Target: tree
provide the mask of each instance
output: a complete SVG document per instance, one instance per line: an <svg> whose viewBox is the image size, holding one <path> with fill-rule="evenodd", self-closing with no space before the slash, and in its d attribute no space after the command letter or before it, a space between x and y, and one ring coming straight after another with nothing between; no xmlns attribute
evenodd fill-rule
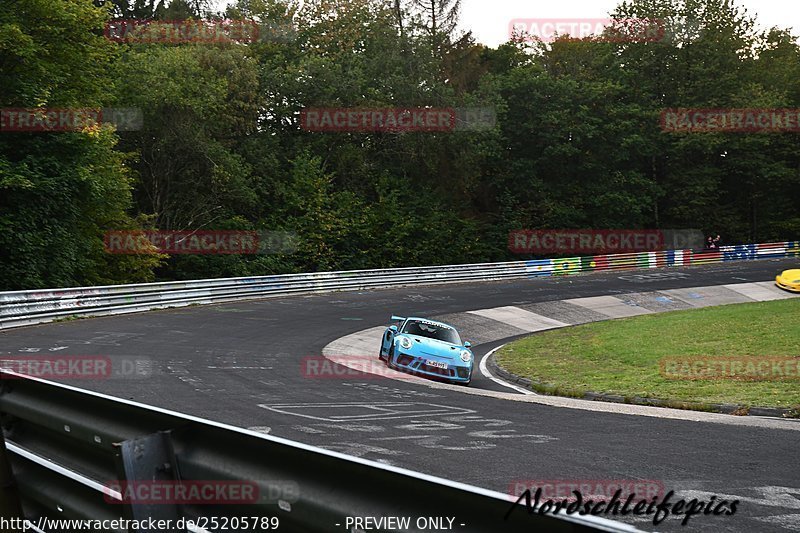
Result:
<svg viewBox="0 0 800 533"><path fill-rule="evenodd" d="M411 0L413 6L419 10L425 21L425 26L427 30L432 37L443 36L450 37L456 29L459 20L461 5L461 0Z"/></svg>
<svg viewBox="0 0 800 533"><path fill-rule="evenodd" d="M126 212L131 200L131 185L123 154L116 150L118 136L107 126L94 126L78 132L0 132L0 247L3 251L0 288L16 289L149 280L158 257L111 256L103 251L103 234L107 229L136 227ZM16 8L0 10L0 75L4 89L0 96L0 108L97 108L109 103L109 89L113 87L113 79L109 74L115 57L113 45L100 36L107 12L80 0L15 0Z"/></svg>

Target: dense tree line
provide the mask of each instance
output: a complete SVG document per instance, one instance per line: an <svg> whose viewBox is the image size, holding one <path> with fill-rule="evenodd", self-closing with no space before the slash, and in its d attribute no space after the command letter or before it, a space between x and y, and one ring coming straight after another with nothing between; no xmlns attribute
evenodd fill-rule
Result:
<svg viewBox="0 0 800 533"><path fill-rule="evenodd" d="M603 38L560 38L549 44L518 38L492 49L457 31L458 0L240 0L222 13L210 13L204 0L7 0L0 11L0 108L136 107L143 111L143 128L124 132L105 127L70 133L0 133L0 290L325 270L509 260L508 230L527 228L693 228L722 233L727 243L781 240L800 236L800 137L795 133L664 133L658 122L663 108L692 107L800 108L800 50L796 37L783 30L759 31L747 13L726 0L633 0L621 2L613 15L616 19L651 18L666 21L666 34L650 43ZM136 228L286 230L299 235L298 251L291 254L224 256L123 256L103 252L104 231ZM300 110L310 107L405 107L490 107L496 112L496 126L484 130L429 133L314 133L300 129ZM291 28L291 32L264 32L253 42L159 44L114 42L104 37L104 25L112 19L176 20L212 18L258 20L264 28Z"/></svg>

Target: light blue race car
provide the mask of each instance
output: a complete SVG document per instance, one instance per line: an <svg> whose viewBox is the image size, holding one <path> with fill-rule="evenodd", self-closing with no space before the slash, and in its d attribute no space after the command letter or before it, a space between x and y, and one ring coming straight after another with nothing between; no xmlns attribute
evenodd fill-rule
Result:
<svg viewBox="0 0 800 533"><path fill-rule="evenodd" d="M443 379L452 383L467 385L471 382L474 362L474 357L471 351L469 342L462 342L456 329L450 325L421 318L406 318L392 315L391 320L399 323L387 328L383 336L379 357L391 368L429 377Z"/></svg>

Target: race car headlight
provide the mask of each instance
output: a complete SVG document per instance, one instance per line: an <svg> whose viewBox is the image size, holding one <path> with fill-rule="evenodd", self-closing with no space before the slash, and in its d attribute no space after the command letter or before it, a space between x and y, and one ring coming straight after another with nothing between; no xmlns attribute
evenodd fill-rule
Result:
<svg viewBox="0 0 800 533"><path fill-rule="evenodd" d="M467 350L462 350L460 354L462 361L466 362L470 362L472 359L472 354Z"/></svg>
<svg viewBox="0 0 800 533"><path fill-rule="evenodd" d="M406 337L401 337L400 340L400 346L404 349L410 349L412 346L412 340Z"/></svg>

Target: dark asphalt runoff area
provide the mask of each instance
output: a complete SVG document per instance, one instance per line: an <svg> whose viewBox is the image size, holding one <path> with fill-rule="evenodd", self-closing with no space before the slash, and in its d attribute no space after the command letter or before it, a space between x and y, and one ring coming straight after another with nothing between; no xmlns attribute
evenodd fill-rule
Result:
<svg viewBox="0 0 800 533"><path fill-rule="evenodd" d="M797 259L727 263L658 271L681 274L646 282L622 279L633 271L480 283L436 285L279 298L80 320L22 328L0 333L0 355L91 355L152 361L153 374L149 377L72 381L72 385L278 436L506 493L516 481L549 480L554 481L631 480L662 483L666 490L741 500L735 516L695 516L685 528L674 517L654 527L651 519L626 520L643 530L739 532L743 531L800 531L800 432L578 410L473 395L372 376L318 379L304 377L301 362L304 357L319 357L324 346L337 338L368 328L388 324L390 315L430 316L564 299L691 287L773 280L777 272L798 265ZM512 392L482 377L472 386ZM489 346L477 346L476 354L484 354Z"/></svg>

